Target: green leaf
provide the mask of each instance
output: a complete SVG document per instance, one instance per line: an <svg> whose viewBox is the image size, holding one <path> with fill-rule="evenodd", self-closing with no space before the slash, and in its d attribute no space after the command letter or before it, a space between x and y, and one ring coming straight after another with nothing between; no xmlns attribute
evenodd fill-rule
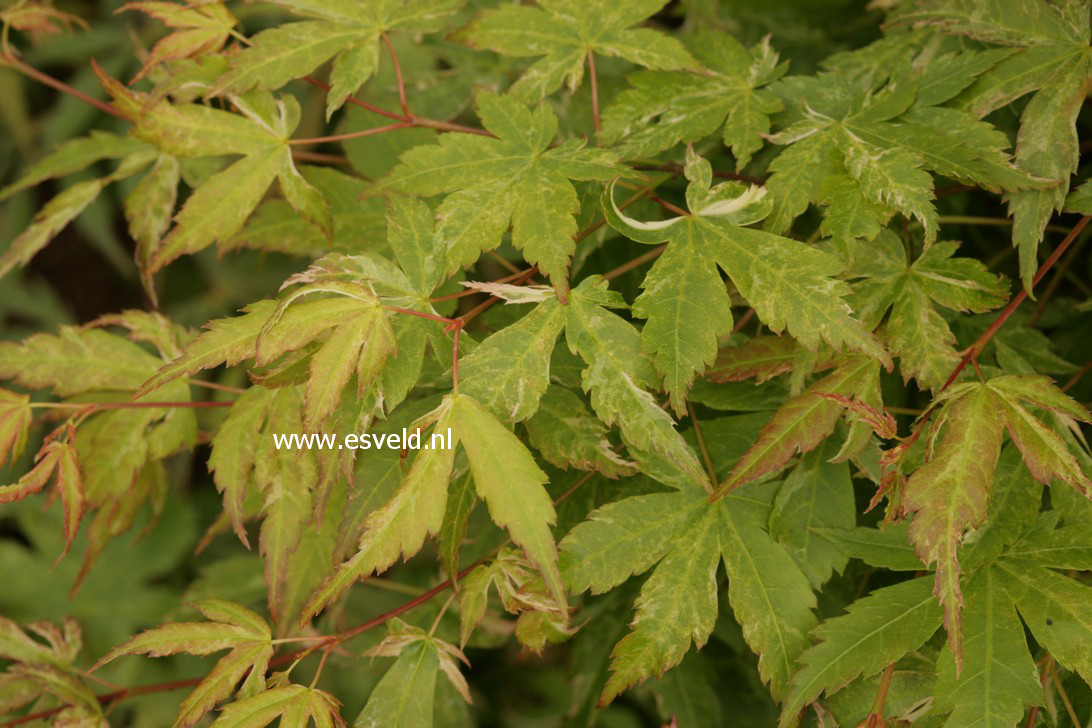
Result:
<svg viewBox="0 0 1092 728"><path fill-rule="evenodd" d="M740 226L764 218L764 190L725 183L710 189L711 169L707 161L689 155L688 174L692 179L687 193L693 215L659 223L638 223L618 210L608 189L604 202L609 223L629 237L646 242L669 239L668 250L646 278L645 291L634 310L650 316L646 346L654 346L658 368L666 370L668 387L688 384L696 369L713 361L717 335L728 331L728 296L709 260L713 259L723 269L765 324L776 333L786 330L811 351L824 341L837 348L844 346L862 351L886 363L890 360L876 339L851 317L849 308L843 299L850 288L833 278L844 266L834 257L799 242ZM680 339L686 339L687 350L683 351ZM717 306L709 317L709 304ZM693 300L686 298L693 289ZM693 304L700 299L704 307Z"/></svg>
<svg viewBox="0 0 1092 728"><path fill-rule="evenodd" d="M1041 645L1063 666L1078 673L1086 682L1092 679L1092 661L1087 648L1092 632L1092 588L1030 562L1015 558L999 560L997 569L1005 589L1010 594L1036 641Z"/></svg>
<svg viewBox="0 0 1092 728"><path fill-rule="evenodd" d="M792 555L776 543L764 529L764 524L754 517L753 507L744 493L738 491L719 501L721 526L720 547L729 579L728 597L747 644L759 657L758 669L763 681L769 683L772 694L779 699L786 694L794 663L808 645L808 635L816 623L812 611L816 603L806 576L794 562Z"/></svg>
<svg viewBox="0 0 1092 728"><path fill-rule="evenodd" d="M592 413L583 399L573 391L555 384L547 389L534 415L525 422L529 443L552 465L565 469L572 467L583 470L594 471L611 478L634 474L635 464L622 458L616 451L607 436L608 430Z"/></svg>
<svg viewBox="0 0 1092 728"><path fill-rule="evenodd" d="M16 380L20 385L33 389L50 388L56 395L64 397L88 392L117 390L135 391L154 373L160 361L139 346L119 336L96 329L84 329L66 326L61 328L56 336L42 333L29 337L21 343L0 341L0 378Z"/></svg>
<svg viewBox="0 0 1092 728"><path fill-rule="evenodd" d="M770 534L785 546L814 588L818 589L831 578L833 571L841 572L848 561L838 548L815 533L813 529L849 529L855 525L855 512L853 491L848 464L828 462L837 455L837 444L829 438L822 446L802 457L799 463L787 477L778 492L769 521Z"/></svg>
<svg viewBox="0 0 1092 728"><path fill-rule="evenodd" d="M833 543L848 557L859 559L872 566L898 571L920 571L923 566L908 538L907 530L908 524L889 524L882 529L862 527L844 530L818 527L814 529L815 534Z"/></svg>
<svg viewBox="0 0 1092 728"><path fill-rule="evenodd" d="M375 686L366 706L353 723L353 728L413 728L432 725L434 696L440 664L439 656L435 647L426 640L419 640L408 646Z"/></svg>
<svg viewBox="0 0 1092 728"><path fill-rule="evenodd" d="M566 309L553 297L537 305L534 309L515 323L491 335L460 362L460 383L463 392L480 403L496 416L508 422L518 422L528 419L538 410L539 403L549 384L549 364L556 340L565 324L567 316Z"/></svg>
<svg viewBox="0 0 1092 728"><path fill-rule="evenodd" d="M738 461L727 478L721 484L715 495L719 497L739 486L780 470L798 452L805 453L814 449L832 433L842 411L842 405L836 400L822 395L831 394L849 397L866 390L879 374L877 362L861 357L844 357L834 372L811 386L807 391L785 403L761 430L756 441Z"/></svg>
<svg viewBox="0 0 1092 728"><path fill-rule="evenodd" d="M543 105L531 111L512 98L481 91L477 98L477 109L484 125L497 139L467 134L451 134L440 137L437 145L418 145L402 155L400 164L387 177L385 185L420 195L448 194L437 210L439 244L446 249L445 276L475 261L481 253L497 247L510 224L513 228L512 243L554 283L565 280L577 230L575 217L580 204L570 180L608 180L620 172L615 156L606 150L585 148L574 140L549 148L557 129L557 118Z"/></svg>
<svg viewBox="0 0 1092 728"><path fill-rule="evenodd" d="M577 593L590 589L595 594L609 591L633 575L642 573L665 556L677 543L680 535L689 532L702 511L701 500L680 498L678 493L658 493L632 497L607 505L592 512L587 520L577 525L561 542L561 570L570 589Z"/></svg>
<svg viewBox="0 0 1092 728"><path fill-rule="evenodd" d="M875 674L904 655L920 646L936 632L942 621L941 609L931 591L929 578L919 578L875 591L870 595L853 603L845 615L829 619L819 625L812 634L821 641L801 655L799 669L793 677L789 692L783 704L779 726L785 728L794 725L800 711L823 693L832 694L857 677Z"/></svg>
<svg viewBox="0 0 1092 728"><path fill-rule="evenodd" d="M143 66L131 83L135 83L159 63L177 60L207 53L219 51L227 40L236 22L234 18L222 3L211 3L195 7L186 7L170 2L146 1L127 3L121 10L139 10L163 22L166 26L177 30L158 41L149 54Z"/></svg>
<svg viewBox="0 0 1092 728"><path fill-rule="evenodd" d="M32 419L29 395L15 393L0 388L0 466L17 461L21 455L25 447Z"/></svg>
<svg viewBox="0 0 1092 728"><path fill-rule="evenodd" d="M93 130L85 137L80 137L62 142L49 154L27 168L18 180L0 190L0 202L18 193L35 186L42 182L78 172L101 160L108 159L121 159L148 149L147 145L129 136L119 136L102 130Z"/></svg>
<svg viewBox="0 0 1092 728"><path fill-rule="evenodd" d="M762 144L761 135L770 131L770 115L783 107L778 98L762 87L784 74L786 65L778 63L779 58L767 39L748 50L729 35L705 31L691 37L692 51L708 70L706 74L654 71L631 74L628 79L633 88L618 95L606 109L600 136L604 143L616 146L626 157L648 157L682 142L696 142L710 135L722 124L724 144L732 148L738 170L743 168Z"/></svg>
<svg viewBox="0 0 1092 728"><path fill-rule="evenodd" d="M641 352L639 335L632 326L597 303L597 297L606 291L594 278L588 278L572 291L566 337L570 351L579 355L588 366L581 375L584 389L591 394L591 403L599 418L608 425L617 424L627 445L640 450L659 453L692 482L698 484L706 483L708 478L702 469L693 451L675 430L671 418L658 406L647 388L654 386L655 378L652 365Z"/></svg>
<svg viewBox="0 0 1092 728"><path fill-rule="evenodd" d="M663 0L634 0L577 2L562 0L537 8L508 3L484 12L468 27L460 32L458 38L474 47L490 49L507 56L522 57L540 57L513 86L510 92L525 100L537 100L555 91L564 83L574 92L583 78L585 60L590 53L620 57L647 68L668 70L686 67L697 67L697 63L677 40L650 29L629 27L647 19L663 7Z"/></svg>
<svg viewBox="0 0 1092 728"><path fill-rule="evenodd" d="M271 148L248 156L209 178L189 197L177 216L175 228L162 241L149 261L148 274L153 274L183 255L199 251L218 241L227 240L241 228L249 215L258 204L277 175L282 163L282 153Z"/></svg>
<svg viewBox="0 0 1092 728"><path fill-rule="evenodd" d="M945 649L938 661L938 671L934 707L938 713L949 713L945 726L1000 726L1015 725L1023 715L1025 706L1042 704L1043 694L1035 664L1031 657L1013 601L1003 586L1004 577L995 573L996 569L987 567L967 582L964 615L963 672L957 675L954 659L950 650Z"/></svg>
<svg viewBox="0 0 1092 728"><path fill-rule="evenodd" d="M636 602L636 614L632 623L633 630L615 646L611 656L611 674L600 699L600 706L608 704L625 689L652 676L657 676L680 662L692 642L700 649L712 631L717 612L716 570L720 559L720 521L718 509L705 505L702 512L689 524L686 548L672 548L659 563L643 586Z"/></svg>
<svg viewBox="0 0 1092 728"><path fill-rule="evenodd" d="M225 707L213 725L217 728L263 728L279 718L279 725L305 728L313 720L316 728L332 728L335 718L341 722L337 712L339 703L333 696L323 691L298 685L281 685L236 702Z"/></svg>
<svg viewBox="0 0 1092 728"><path fill-rule="evenodd" d="M488 507L491 518L498 526L507 529L513 541L523 549L529 559L541 570L549 590L560 609L565 610L566 600L557 563L557 550L550 526L556 523L556 513L544 486L548 478L538 467L524 445L478 402L464 395L455 395L451 401L452 426L467 455L479 495Z"/></svg>
<svg viewBox="0 0 1092 728"><path fill-rule="evenodd" d="M176 728L195 724L219 701L231 694L238 682L248 671L259 676L264 674L273 652L272 636L268 626L258 615L239 605L210 598L193 605L212 621L169 624L145 631L113 650L99 661L96 668L123 655L146 654L155 657L181 653L205 655L227 649L231 650L195 688L181 704L175 724ZM242 709L232 713L238 715Z"/></svg>
<svg viewBox="0 0 1092 728"><path fill-rule="evenodd" d="M409 3L386 0L364 3L297 2L293 0L274 0L278 4L314 20L285 24L256 34L246 49L233 59L231 70L216 83L211 95L236 94L254 90L276 90L292 80L308 75L329 59L334 58L334 70L331 76L332 90L327 100L326 112L327 120L378 68L380 36L387 31L402 30L415 33L433 32L442 27L442 21L462 6L462 0L413 0Z"/></svg>
<svg viewBox="0 0 1092 728"><path fill-rule="evenodd" d="M455 455L455 443L447 442L447 447L425 448L421 449L393 497L383 506L373 511L366 519L356 554L320 587L301 614L301 626L338 597L355 582L376 572L384 571L401 556L407 559L420 550L427 535L437 535L442 524L447 500L447 490ZM462 434L455 416L453 399L445 398L440 407L410 427L416 429L434 421L435 433L451 437L449 428L454 429L456 439Z"/></svg>

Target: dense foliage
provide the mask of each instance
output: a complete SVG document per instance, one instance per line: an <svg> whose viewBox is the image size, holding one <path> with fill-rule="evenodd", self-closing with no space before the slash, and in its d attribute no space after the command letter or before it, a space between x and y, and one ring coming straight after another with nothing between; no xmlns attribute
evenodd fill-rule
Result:
<svg viewBox="0 0 1092 728"><path fill-rule="evenodd" d="M0 277L0 483L0 725L53 726L604 726L1087 726L1092 719L1092 459L1087 440L1092 324L1092 183L1083 181L1092 76L1089 0L679 0L273 0L269 2L16 0L0 8ZM280 435L314 433L376 447L280 447ZM404 436L448 434L447 447L412 449Z"/></svg>

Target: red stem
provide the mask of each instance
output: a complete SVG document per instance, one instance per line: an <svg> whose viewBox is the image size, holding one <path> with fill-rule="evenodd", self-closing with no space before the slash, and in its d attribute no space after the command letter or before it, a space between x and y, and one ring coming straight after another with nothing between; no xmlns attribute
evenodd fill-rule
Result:
<svg viewBox="0 0 1092 728"><path fill-rule="evenodd" d="M295 139L288 141L292 145L304 145L343 141L377 134L400 129L409 128L414 125L410 122L400 122L393 124L354 132L313 138Z"/></svg>
<svg viewBox="0 0 1092 728"><path fill-rule="evenodd" d="M405 117L412 119L413 116L409 109L406 96L406 91L403 77L398 57L388 35L382 31L381 37L391 58L396 77L398 91L401 109Z"/></svg>
<svg viewBox="0 0 1092 728"><path fill-rule="evenodd" d="M589 70L591 98L594 128L597 135L601 130L601 126L599 102L596 65L595 67L594 51L589 50L587 56Z"/></svg>
<svg viewBox="0 0 1092 728"><path fill-rule="evenodd" d="M1005 308L986 331L969 347L960 362L940 389L938 394L948 388L972 359L976 359L985 347L1020 305L1028 297L1027 288L1021 290L1009 302ZM1032 288L1040 281L1060 258L1092 218L1085 215L1070 231L1063 240L1039 268L1032 280Z"/></svg>
<svg viewBox="0 0 1092 728"><path fill-rule="evenodd" d="M120 111L108 103L87 94L31 66L11 55L0 56L0 64L7 64L29 77L53 88L89 104L110 115L120 118L126 118Z"/></svg>
<svg viewBox="0 0 1092 728"><path fill-rule="evenodd" d="M358 99L354 96L349 96L346 100L346 102L380 115L399 121L410 123L411 119L367 103ZM329 93L332 87L330 85L311 76L307 76L303 80Z"/></svg>

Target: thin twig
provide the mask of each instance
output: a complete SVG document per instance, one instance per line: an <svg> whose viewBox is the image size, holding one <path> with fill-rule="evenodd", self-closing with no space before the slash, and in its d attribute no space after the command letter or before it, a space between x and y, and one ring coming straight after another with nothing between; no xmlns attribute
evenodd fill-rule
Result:
<svg viewBox="0 0 1092 728"><path fill-rule="evenodd" d="M400 122L397 123L354 132L312 138L294 139L288 141L289 145L309 145L349 140L378 134L400 129L410 128L414 125L410 122Z"/></svg>
<svg viewBox="0 0 1092 728"><path fill-rule="evenodd" d="M715 468L705 441L695 409L692 403L688 400L686 404L688 414L692 424L697 442L709 477L709 482L704 484L708 493L712 494L713 487L718 481Z"/></svg>
<svg viewBox="0 0 1092 728"><path fill-rule="evenodd" d="M397 121L410 122L411 119L386 110L363 101L353 96L346 97L346 102L380 115ZM305 76L303 80L327 92L331 91L332 87L328 84L312 76Z"/></svg>
<svg viewBox="0 0 1092 728"><path fill-rule="evenodd" d="M1085 230L1058 265L1057 269L1040 298L1028 325L1032 327L1036 326L1045 311L1047 305L1056 292L1071 265L1076 259L1089 238L1089 230Z"/></svg>
<svg viewBox="0 0 1092 728"><path fill-rule="evenodd" d="M1066 392L1070 389L1092 369L1092 360L1083 366L1065 385L1061 387L1061 392Z"/></svg>
<svg viewBox="0 0 1092 728"><path fill-rule="evenodd" d="M391 59L395 73L401 109L405 117L412 119L413 115L410 111L408 106L404 81L401 68L397 54L386 32L381 32L380 36L385 45Z"/></svg>
<svg viewBox="0 0 1092 728"><path fill-rule="evenodd" d="M93 97L33 67L19 59L10 55L0 56L0 65L8 65L16 70L33 79L95 107L107 114L120 118L125 119L125 115L107 102Z"/></svg>
<svg viewBox="0 0 1092 728"><path fill-rule="evenodd" d="M601 126L600 111L598 89L596 65L595 64L594 51L588 50L587 55L590 83L590 88L594 128L597 135L601 132Z"/></svg>
<svg viewBox="0 0 1092 728"><path fill-rule="evenodd" d="M663 244L613 269L602 275L605 280L610 281L656 258L663 253L667 246Z"/></svg>

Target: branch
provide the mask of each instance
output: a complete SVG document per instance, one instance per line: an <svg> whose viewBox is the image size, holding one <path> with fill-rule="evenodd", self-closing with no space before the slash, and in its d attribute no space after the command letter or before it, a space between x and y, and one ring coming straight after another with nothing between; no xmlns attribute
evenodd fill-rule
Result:
<svg viewBox="0 0 1092 728"><path fill-rule="evenodd" d="M107 114L120 118L125 118L121 112L105 101L93 97L33 67L12 55L0 55L0 65L7 65L33 79L95 107Z"/></svg>
<svg viewBox="0 0 1092 728"><path fill-rule="evenodd" d="M969 347L965 351L959 363L936 394L940 394L953 384L966 366L973 361L977 364L977 358L987 345L1024 300L1028 297L1027 289L1022 288L1012 299L986 331ZM1058 246L1039 268L1032 280L1031 288L1039 283L1088 224L1092 217L1084 216L1070 231ZM915 428L905 441L897 446L899 453L891 462L897 461L920 436L930 418L935 407L929 407L919 420Z"/></svg>

